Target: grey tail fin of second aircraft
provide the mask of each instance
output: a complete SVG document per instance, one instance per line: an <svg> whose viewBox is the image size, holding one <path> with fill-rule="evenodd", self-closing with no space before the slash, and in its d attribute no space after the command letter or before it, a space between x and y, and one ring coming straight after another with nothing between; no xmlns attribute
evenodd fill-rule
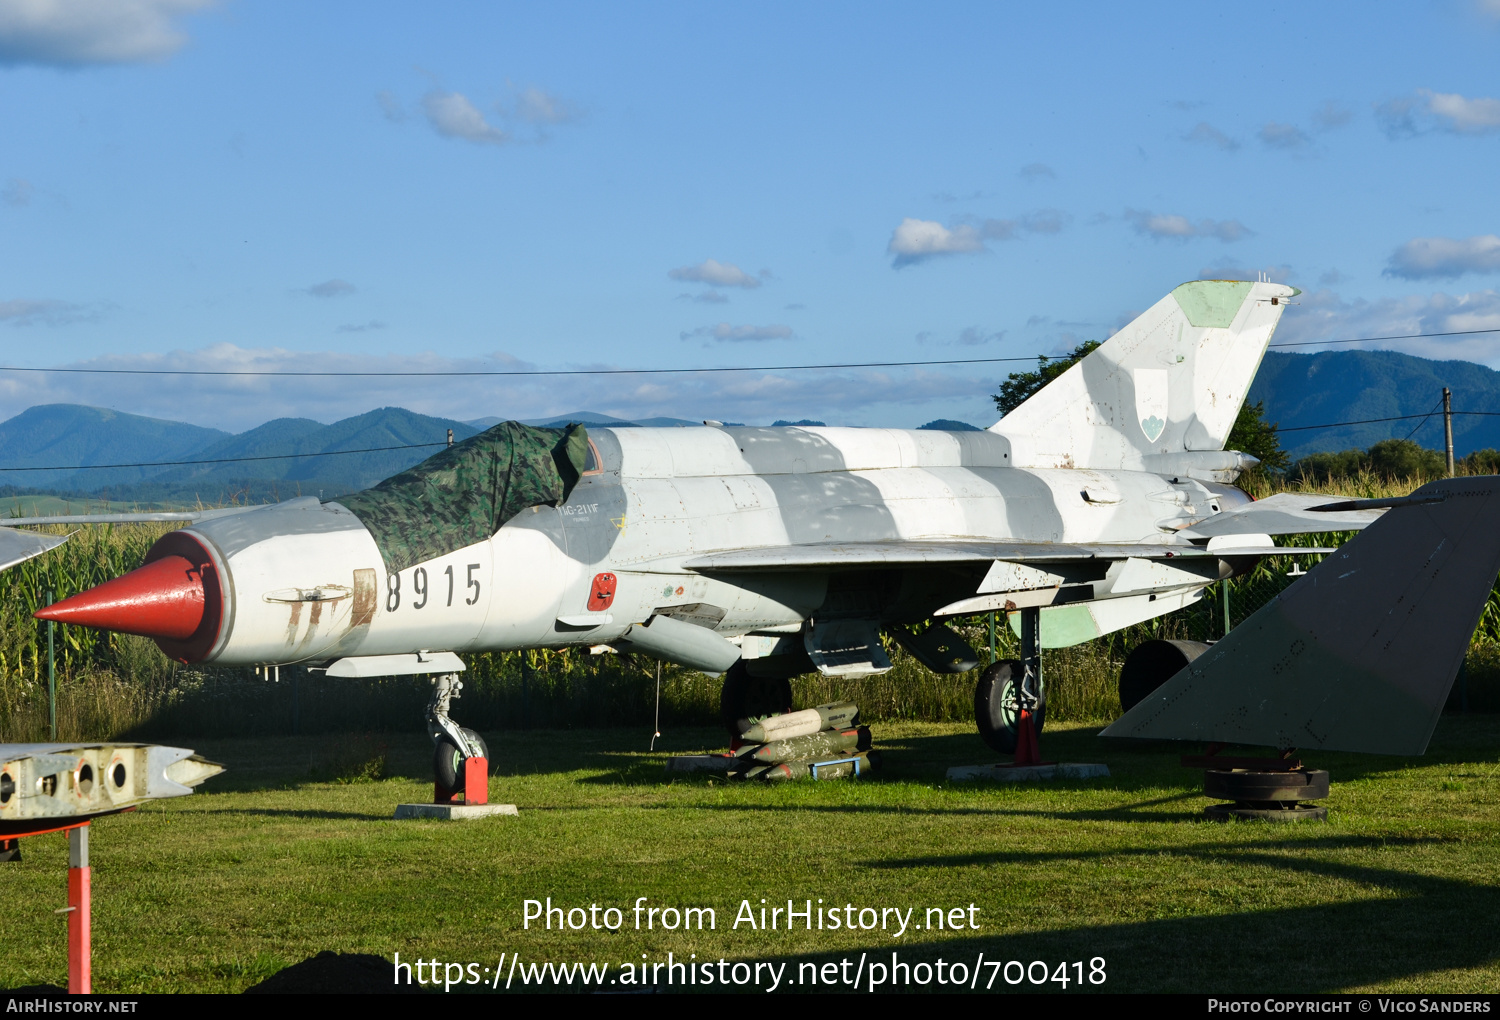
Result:
<svg viewBox="0 0 1500 1020"><path fill-rule="evenodd" d="M1159 738L1391 754L1423 754L1500 569L1500 475L1429 482L1404 500L1109 726L1104 736Z"/></svg>
<svg viewBox="0 0 1500 1020"><path fill-rule="evenodd" d="M1288 298L1300 292L1292 287L1265 282L1206 280L1182 284L989 429L1011 440L1013 466L1044 468L1146 469L1188 474L1183 464L1195 463L1230 471L1229 479L1248 465L1221 453Z"/></svg>

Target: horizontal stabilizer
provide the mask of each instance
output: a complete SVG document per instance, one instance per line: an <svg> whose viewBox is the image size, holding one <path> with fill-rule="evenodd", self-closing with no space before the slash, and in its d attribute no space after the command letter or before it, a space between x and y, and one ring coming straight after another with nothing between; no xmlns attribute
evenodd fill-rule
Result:
<svg viewBox="0 0 1500 1020"><path fill-rule="evenodd" d="M0 527L0 570L7 569L62 544L67 540L67 536L50 535L18 531L5 527Z"/></svg>
<svg viewBox="0 0 1500 1020"><path fill-rule="evenodd" d="M1107 728L1103 735L1419 755L1427 745L1500 568L1500 475L1429 482L1414 495L1441 499L1396 506Z"/></svg>
<svg viewBox="0 0 1500 1020"><path fill-rule="evenodd" d="M1357 508L1356 501L1330 504L1328 495L1293 493L1280 493L1210 517L1177 532L1185 537L1194 538L1249 534L1279 535L1352 531L1363 530L1380 517L1384 509ZM1325 511L1315 508L1335 505L1337 510Z"/></svg>

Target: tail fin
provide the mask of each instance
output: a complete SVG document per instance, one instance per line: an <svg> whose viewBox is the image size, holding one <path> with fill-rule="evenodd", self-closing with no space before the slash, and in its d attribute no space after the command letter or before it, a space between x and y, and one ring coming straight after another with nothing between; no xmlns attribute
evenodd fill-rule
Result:
<svg viewBox="0 0 1500 1020"><path fill-rule="evenodd" d="M1295 288L1263 282L1197 281L1183 284L997 423L989 430L1010 438L1014 466L1177 470L1162 461L1193 451L1221 451L1289 296L1299 293Z"/></svg>
<svg viewBox="0 0 1500 1020"><path fill-rule="evenodd" d="M1398 505L1108 727L1103 735L1208 741L1391 754L1423 754L1500 568L1500 475L1446 480L1423 485L1412 496L1436 501Z"/></svg>

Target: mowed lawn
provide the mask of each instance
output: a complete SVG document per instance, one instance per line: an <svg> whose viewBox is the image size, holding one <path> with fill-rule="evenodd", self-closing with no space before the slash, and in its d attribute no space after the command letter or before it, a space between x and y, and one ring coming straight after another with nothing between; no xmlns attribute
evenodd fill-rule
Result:
<svg viewBox="0 0 1500 1020"><path fill-rule="evenodd" d="M494 762L491 799L520 805L520 817L465 823L392 821L396 803L431 799L429 745L424 735L181 741L229 767L192 796L101 821L93 826L95 990L113 992L238 991L323 950L475 963L482 969L501 961L620 964L674 960L789 961L788 981L802 962L900 961L1046 961L1050 966L1104 957L1105 985L1043 984L1054 991L1493 991L1500 986L1500 716L1444 717L1427 756L1410 760L1313 753L1308 762L1333 773L1327 824L1210 823L1202 820L1201 774L1178 766L1176 745L1123 746L1096 738L1097 726L1048 729L1042 747L1051 759L1108 763L1110 779L1019 785L947 783L946 767L993 760L967 726L910 724L875 725L886 768L865 780L752 784L663 772L667 754L703 750L720 742L712 730L670 732L647 754L647 732L596 730L487 733ZM0 988L65 980L65 838L28 838L22 863L0 864ZM757 930L732 924L743 899L758 907L776 905L910 909L920 925L928 908L966 908L979 928L907 930ZM621 931L522 929L523 900L551 898L558 907L621 907ZM634 931L630 907L643 895L650 907L714 907L716 930ZM387 743L387 779L337 780L355 775Z"/></svg>

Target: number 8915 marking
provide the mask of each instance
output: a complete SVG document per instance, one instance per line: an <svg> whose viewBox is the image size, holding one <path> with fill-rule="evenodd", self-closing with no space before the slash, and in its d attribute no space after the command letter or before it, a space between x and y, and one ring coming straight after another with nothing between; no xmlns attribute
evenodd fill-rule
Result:
<svg viewBox="0 0 1500 1020"><path fill-rule="evenodd" d="M415 567L412 573L412 590L417 598L410 603L413 609L423 609L429 602L429 582L427 568ZM467 606L477 604L481 590L481 584L475 573L482 567L478 562L466 565L466 589L472 592L463 600ZM392 573L387 576L387 590L386 611L395 612L401 605L401 573ZM447 582L446 607L453 604L455 581L454 566L450 565L443 570Z"/></svg>

